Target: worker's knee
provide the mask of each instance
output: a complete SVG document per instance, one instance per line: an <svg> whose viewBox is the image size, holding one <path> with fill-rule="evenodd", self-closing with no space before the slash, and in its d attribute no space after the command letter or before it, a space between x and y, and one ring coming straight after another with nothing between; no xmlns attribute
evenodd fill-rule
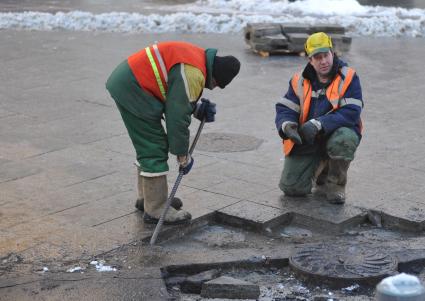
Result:
<svg viewBox="0 0 425 301"><path fill-rule="evenodd" d="M151 158L153 157L148 158L138 155L137 161L139 162L140 166L140 175L147 176L147 177L158 176L166 175L169 171L169 167L167 163L168 156L167 155L163 156L158 156L155 158Z"/></svg>
<svg viewBox="0 0 425 301"><path fill-rule="evenodd" d="M311 177L307 177L299 174L293 173L288 173L283 170L281 178L279 183L279 187L286 195L291 196L305 196L311 192L312 184Z"/></svg>
<svg viewBox="0 0 425 301"><path fill-rule="evenodd" d="M357 148L359 144L359 138L355 132L351 129L345 127L341 127L334 131L328 140L326 145L327 151L328 156L332 159L340 159L350 161L354 159L354 155Z"/></svg>

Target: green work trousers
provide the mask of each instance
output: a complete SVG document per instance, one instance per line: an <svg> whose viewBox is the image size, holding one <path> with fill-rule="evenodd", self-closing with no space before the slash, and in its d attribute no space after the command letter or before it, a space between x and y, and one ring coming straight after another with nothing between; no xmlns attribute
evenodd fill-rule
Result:
<svg viewBox="0 0 425 301"><path fill-rule="evenodd" d="M299 155L295 154L291 154L285 158L284 165L279 185L280 189L287 195L292 196L303 196L311 192L314 179L318 168L321 161L328 160L342 160L351 161L354 159L354 155L360 141L356 133L352 130L345 127L341 127L334 131L330 136L325 143L324 151L319 151L312 153Z"/></svg>
<svg viewBox="0 0 425 301"><path fill-rule="evenodd" d="M168 158L168 141L166 133L161 122L164 110L164 104L155 98L143 91L138 84L128 65L127 61L123 61L111 74L106 84L107 89L116 103L136 152L137 160L140 165L140 175L150 177L165 175L169 169L167 162Z"/></svg>

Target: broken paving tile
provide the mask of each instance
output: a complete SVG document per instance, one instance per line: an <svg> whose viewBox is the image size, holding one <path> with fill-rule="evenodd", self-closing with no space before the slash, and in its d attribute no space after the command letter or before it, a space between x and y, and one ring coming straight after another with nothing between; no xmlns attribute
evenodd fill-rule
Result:
<svg viewBox="0 0 425 301"><path fill-rule="evenodd" d="M216 279L206 282L202 285L201 296L205 298L217 298L240 299L258 299L260 292L259 286L246 281L241 280L226 276L223 276Z"/></svg>
<svg viewBox="0 0 425 301"><path fill-rule="evenodd" d="M394 199L374 209L376 211L381 213L382 224L385 228L406 230L410 231L419 232L423 231L425 228L425 210L421 208L421 205L417 203L405 200L399 200Z"/></svg>
<svg viewBox="0 0 425 301"><path fill-rule="evenodd" d="M343 206L324 203L310 211L306 211L301 214L311 219L315 219L323 222L327 222L328 224L337 225L341 227L346 227L356 225L362 223L366 218L366 214L361 209L348 205Z"/></svg>
<svg viewBox="0 0 425 301"><path fill-rule="evenodd" d="M187 277L182 283L181 281L180 287L181 291L185 293L200 294L201 292L203 282L204 283L210 281L214 279L218 276L219 272L218 270L214 269L206 271L205 271L201 273Z"/></svg>

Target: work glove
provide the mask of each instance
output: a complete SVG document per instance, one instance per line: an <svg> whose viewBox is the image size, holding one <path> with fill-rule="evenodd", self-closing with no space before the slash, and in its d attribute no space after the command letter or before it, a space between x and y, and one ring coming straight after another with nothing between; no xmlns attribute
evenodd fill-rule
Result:
<svg viewBox="0 0 425 301"><path fill-rule="evenodd" d="M216 104L212 102L211 103L208 99L202 98L201 100L196 103L196 106L193 115L196 118L201 121L205 119L205 122L214 122L215 120L216 108Z"/></svg>
<svg viewBox="0 0 425 301"><path fill-rule="evenodd" d="M303 143L307 144L308 145L313 145L315 141L315 139L322 127L320 121L313 119L312 119L305 123L301 126L299 131L302 138Z"/></svg>
<svg viewBox="0 0 425 301"><path fill-rule="evenodd" d="M179 165L179 173L183 171L183 175L185 175L189 173L193 165L194 161L194 160L189 154L185 156L178 156L177 158Z"/></svg>
<svg viewBox="0 0 425 301"><path fill-rule="evenodd" d="M295 122L284 122L286 123L282 124L282 129L283 133L287 138L291 140L296 144L302 144L302 141L300 136L298 132L298 124Z"/></svg>

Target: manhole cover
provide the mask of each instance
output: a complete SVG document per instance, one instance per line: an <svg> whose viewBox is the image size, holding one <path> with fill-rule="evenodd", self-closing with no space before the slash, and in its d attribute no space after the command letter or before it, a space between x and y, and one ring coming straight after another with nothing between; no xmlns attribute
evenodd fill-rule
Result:
<svg viewBox="0 0 425 301"><path fill-rule="evenodd" d="M262 140L251 136L239 134L223 133L205 133L200 136L198 144L196 147L197 150L212 152L237 152L253 150L258 148L261 144Z"/></svg>
<svg viewBox="0 0 425 301"><path fill-rule="evenodd" d="M340 287L354 283L364 283L374 285L387 276L393 274L397 271L397 261L390 255L381 250L363 245L320 244L306 247L300 250L290 258L290 266L295 272L307 280L329 284L333 286Z"/></svg>

